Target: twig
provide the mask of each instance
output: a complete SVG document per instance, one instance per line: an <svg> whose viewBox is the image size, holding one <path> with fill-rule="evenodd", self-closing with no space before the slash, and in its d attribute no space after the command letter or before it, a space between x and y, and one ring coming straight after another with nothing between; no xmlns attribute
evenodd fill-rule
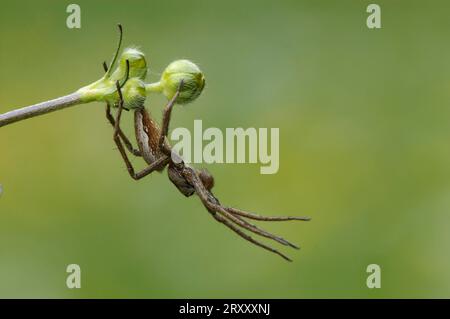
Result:
<svg viewBox="0 0 450 319"><path fill-rule="evenodd" d="M48 101L14 110L0 115L0 127L33 117L49 113L54 111L63 109L74 105L87 103L98 100L104 100L106 96L114 93L114 87L115 81L110 81L110 76L113 68L117 61L122 41L122 37L123 31L122 26L118 23L119 35L118 45L113 58L108 68L105 62L103 65L106 75L99 80L91 84L80 89L74 93ZM128 79L128 72L125 79L121 84L121 88L125 84ZM127 67L129 70L129 63L127 60Z"/></svg>
<svg viewBox="0 0 450 319"><path fill-rule="evenodd" d="M66 108L72 106L83 103L81 99L81 94L77 92L71 94L51 100L18 109L2 114L0 114L0 127L33 117L41 115Z"/></svg>

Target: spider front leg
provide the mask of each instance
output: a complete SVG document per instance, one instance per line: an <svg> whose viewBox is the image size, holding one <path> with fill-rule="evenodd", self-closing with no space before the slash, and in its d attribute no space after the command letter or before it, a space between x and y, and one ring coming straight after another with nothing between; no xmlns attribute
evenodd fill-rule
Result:
<svg viewBox="0 0 450 319"><path fill-rule="evenodd" d="M310 220L306 217L266 217L251 213L223 206L215 196L205 186L198 172L193 168L185 166L183 170L183 173L186 179L190 181L203 204L216 220L223 224L239 235L241 237L252 243L278 255L291 262L291 259L282 253L275 249L255 239L243 231L241 228L245 229L253 233L273 240L281 244L298 249L297 246L282 238L266 231L250 223L241 217L244 217L267 221L270 220Z"/></svg>
<svg viewBox="0 0 450 319"><path fill-rule="evenodd" d="M118 109L114 127L114 131L113 138L126 165L129 174L133 179L138 180L148 175L154 171L159 169L169 163L170 158L166 156L162 156L155 161L147 167L141 171L136 173L133 166L129 160L124 147L120 138L120 131L121 133L120 125L120 121L124 103L120 85L118 81L116 84L117 90L119 97Z"/></svg>

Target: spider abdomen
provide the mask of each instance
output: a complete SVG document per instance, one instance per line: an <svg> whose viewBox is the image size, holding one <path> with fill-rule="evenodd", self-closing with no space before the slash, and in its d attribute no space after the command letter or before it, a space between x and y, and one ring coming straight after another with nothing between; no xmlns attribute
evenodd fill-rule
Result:
<svg viewBox="0 0 450 319"><path fill-rule="evenodd" d="M156 122L152 119L147 111L143 108L135 110L135 127L137 143L140 150L145 161L149 164L154 163L161 155L158 144L160 136L160 130ZM163 169L161 167L160 171Z"/></svg>

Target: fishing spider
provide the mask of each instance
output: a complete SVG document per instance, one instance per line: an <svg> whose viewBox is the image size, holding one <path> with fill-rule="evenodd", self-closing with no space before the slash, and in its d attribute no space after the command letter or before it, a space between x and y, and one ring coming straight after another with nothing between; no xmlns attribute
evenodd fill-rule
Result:
<svg viewBox="0 0 450 319"><path fill-rule="evenodd" d="M167 166L169 179L184 196L188 197L196 193L202 203L215 220L225 225L241 237L252 243L278 255L288 261L292 261L289 257L277 250L255 239L242 230L245 229L253 233L273 240L283 245L298 249L299 247L284 239L268 232L251 223L247 219L262 221L287 221L294 220L307 221L311 219L307 217L276 216L270 217L261 215L222 205L211 191L214 185L214 177L205 169L199 170L188 165L172 150L167 137L172 110L176 100L180 93L183 83L181 82L176 93L166 106L163 112L162 128L153 120L149 112L142 106L134 110L134 126L138 149L134 149L130 141L120 128L121 115L124 108L124 101L121 89L121 85L117 81L116 85L119 98L117 114L113 117L110 104L106 104L106 117L114 129L113 139L124 161L129 174L134 180L138 180L156 171L161 172ZM125 146L131 154L142 158L147 162L148 166L137 173L126 154ZM107 69L106 64L104 64L105 72ZM128 60L126 69L129 69Z"/></svg>

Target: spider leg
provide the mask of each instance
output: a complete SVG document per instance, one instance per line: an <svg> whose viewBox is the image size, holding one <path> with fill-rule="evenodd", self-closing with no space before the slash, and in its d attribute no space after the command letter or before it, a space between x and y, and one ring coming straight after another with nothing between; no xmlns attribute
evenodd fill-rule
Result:
<svg viewBox="0 0 450 319"><path fill-rule="evenodd" d="M262 230L240 218L237 218L225 210L214 196L204 186L200 178L195 170L189 167L185 167L185 172L187 172L188 178L192 183L195 189L197 194L208 211L212 214L215 219L229 228L241 237L254 244L276 254L289 261L293 261L291 259L282 253L275 249L255 239L243 231L237 226L240 226L259 235L275 240L282 244L296 247L296 246L279 237Z"/></svg>
<svg viewBox="0 0 450 319"><path fill-rule="evenodd" d="M227 212L225 208L221 206L221 210L222 214L240 226L253 232L254 233L259 235L273 240L283 245L292 247L293 248L298 249L300 248L296 245L290 242L279 236L270 233L253 224L250 223L244 219L238 216L235 216Z"/></svg>
<svg viewBox="0 0 450 319"><path fill-rule="evenodd" d="M108 67L107 63L103 60L102 66L105 73L105 76L108 76L108 73L113 66L117 58L120 48L122 40L122 36L123 32L121 24L118 24L119 32L119 39L118 46L115 53L113 60L110 65L110 67ZM129 151L131 153L136 156L142 156L140 151L138 149L134 149L130 141L129 140L120 128L119 129L119 135L122 140ZM114 118L111 113L111 108L108 102L106 105L106 117L113 127L115 127L115 122ZM127 61L127 74L129 71L129 65ZM128 78L128 74L126 79L127 80Z"/></svg>
<svg viewBox="0 0 450 319"><path fill-rule="evenodd" d="M117 80L116 84L119 96L119 101L118 110L115 122L113 138L125 163L130 176L134 179L138 180L148 175L154 171L168 164L170 160L170 158L166 156L162 156L150 165L141 171L136 173L132 165L127 156L125 149L119 136L120 128L120 120L122 112L123 106L123 98L119 82Z"/></svg>
<svg viewBox="0 0 450 319"><path fill-rule="evenodd" d="M291 262L292 260L288 257L282 253L275 249L258 241L254 239L249 235L245 233L231 222L226 219L226 218L219 214L213 214L213 217L218 221L226 226L236 233L241 237L254 244L260 247L276 254L280 256L284 259Z"/></svg>
<svg viewBox="0 0 450 319"><path fill-rule="evenodd" d="M163 112L163 116L162 123L161 133L159 141L159 147L162 152L168 156L171 156L171 151L170 147L167 142L167 138L169 127L171 117L171 113L174 105L178 97L183 86L183 79L180 83L178 88L176 92L172 98L168 103L165 108Z"/></svg>
<svg viewBox="0 0 450 319"><path fill-rule="evenodd" d="M310 221L311 219L310 217L306 217L284 216L264 216L234 208L228 207L224 208L230 213L236 215L237 215L251 219L262 221L289 221L293 220L304 221Z"/></svg>
<svg viewBox="0 0 450 319"><path fill-rule="evenodd" d="M241 227L246 229L256 234L273 240L283 245L293 247L291 248L299 249L298 246L288 241L281 237L268 232L242 218L231 213L227 211L227 208L220 204L218 200L210 191L206 190L210 204L214 210L220 212L222 215Z"/></svg>
<svg viewBox="0 0 450 319"><path fill-rule="evenodd" d="M139 149L135 149L130 141L124 133L119 127L118 133L123 142L130 153L137 157L142 156L142 155ZM108 120L113 127L115 127L115 120L112 114L111 113L111 108L109 103L107 103L106 106L106 116Z"/></svg>

